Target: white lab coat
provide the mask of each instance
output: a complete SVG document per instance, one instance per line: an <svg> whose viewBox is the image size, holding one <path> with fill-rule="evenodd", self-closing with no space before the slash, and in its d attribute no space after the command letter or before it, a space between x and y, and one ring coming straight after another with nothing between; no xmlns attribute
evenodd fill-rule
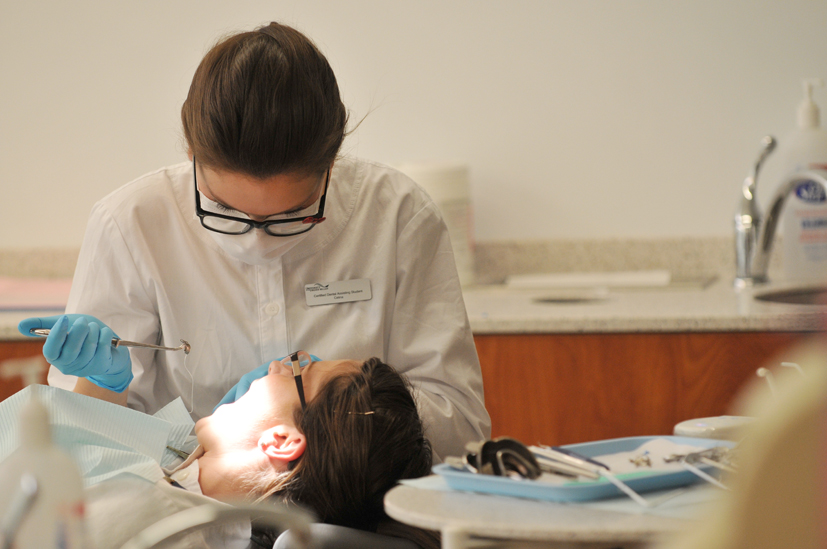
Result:
<svg viewBox="0 0 827 549"><path fill-rule="evenodd" d="M207 415L243 374L264 363L301 349L327 359L380 357L406 375L417 390L418 403L438 461L449 455L461 455L466 442L490 436L490 419L484 407L481 374L447 231L436 206L414 182L389 167L351 158L337 160L331 177L325 209L326 221L314 227L300 243L281 257L264 266L244 264L223 252L195 215L192 163L184 163L156 171L127 184L98 202L91 212L66 312L92 314L106 323L123 339L177 346L182 338L193 346L190 354L131 349L134 378L129 389L129 406L151 414L180 395L196 419ZM369 278L372 295L371 300L308 307L304 285ZM75 380L51 368L48 383L71 389Z"/></svg>

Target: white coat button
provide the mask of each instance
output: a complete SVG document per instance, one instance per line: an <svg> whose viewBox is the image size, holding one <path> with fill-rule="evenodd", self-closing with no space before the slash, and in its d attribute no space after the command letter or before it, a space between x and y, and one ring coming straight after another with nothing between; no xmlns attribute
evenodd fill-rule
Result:
<svg viewBox="0 0 827 549"><path fill-rule="evenodd" d="M265 312L270 315L274 316L278 314L280 310L280 307L278 303L269 303L265 308Z"/></svg>
<svg viewBox="0 0 827 549"><path fill-rule="evenodd" d="M189 471L181 471L183 472L179 472L177 476L183 481L184 480L189 476Z"/></svg>

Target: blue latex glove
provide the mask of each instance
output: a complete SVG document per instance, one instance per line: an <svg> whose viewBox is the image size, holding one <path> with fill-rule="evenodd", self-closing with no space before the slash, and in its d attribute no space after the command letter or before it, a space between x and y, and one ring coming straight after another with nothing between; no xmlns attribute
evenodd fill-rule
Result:
<svg viewBox="0 0 827 549"><path fill-rule="evenodd" d="M236 401L248 391L253 381L261 378L268 374L269 368L271 361L262 365L242 376L239 382L232 388L227 393L213 410L214 412L220 405L231 403ZM311 354L312 361L320 361L321 359ZM275 360L280 361L287 357L282 357Z"/></svg>
<svg viewBox="0 0 827 549"><path fill-rule="evenodd" d="M128 387L133 377L129 352L126 348L112 347L112 338L119 337L104 323L91 315L71 314L29 318L19 322L18 329L22 334L29 336L31 328L49 328L51 331L44 344L43 354L47 361L65 374L86 378L100 387L116 392L121 393Z"/></svg>

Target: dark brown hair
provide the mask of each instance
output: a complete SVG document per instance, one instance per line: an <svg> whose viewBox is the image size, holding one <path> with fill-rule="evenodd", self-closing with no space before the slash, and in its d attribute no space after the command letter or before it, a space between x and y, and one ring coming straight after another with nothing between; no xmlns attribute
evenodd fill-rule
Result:
<svg viewBox="0 0 827 549"><path fill-rule="evenodd" d="M206 54L196 71L181 113L184 134L189 148L201 163L214 169L244 174L261 179L285 173L307 175L322 174L333 163L344 138L347 121L347 112L341 100L335 76L327 60L307 37L293 28L273 22L254 31L233 35L219 42Z"/></svg>
<svg viewBox="0 0 827 549"><path fill-rule="evenodd" d="M322 522L375 531L380 521L386 519L383 504L384 494L401 479L420 477L429 474L432 462L432 452L408 382L392 368L375 357L364 362L359 373L342 375L331 379L308 405L306 410L297 409L296 420L307 441L307 447L302 457L293 464L293 468L277 485L270 495L281 501L303 505L313 510Z"/></svg>

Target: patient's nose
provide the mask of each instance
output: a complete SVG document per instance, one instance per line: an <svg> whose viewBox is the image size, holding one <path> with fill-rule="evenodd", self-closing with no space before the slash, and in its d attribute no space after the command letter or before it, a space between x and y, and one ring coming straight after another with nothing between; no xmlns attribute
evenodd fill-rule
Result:
<svg viewBox="0 0 827 549"><path fill-rule="evenodd" d="M277 374L282 375L286 375L288 374L292 376L292 369L288 366L277 360L270 362L268 370L268 375Z"/></svg>

